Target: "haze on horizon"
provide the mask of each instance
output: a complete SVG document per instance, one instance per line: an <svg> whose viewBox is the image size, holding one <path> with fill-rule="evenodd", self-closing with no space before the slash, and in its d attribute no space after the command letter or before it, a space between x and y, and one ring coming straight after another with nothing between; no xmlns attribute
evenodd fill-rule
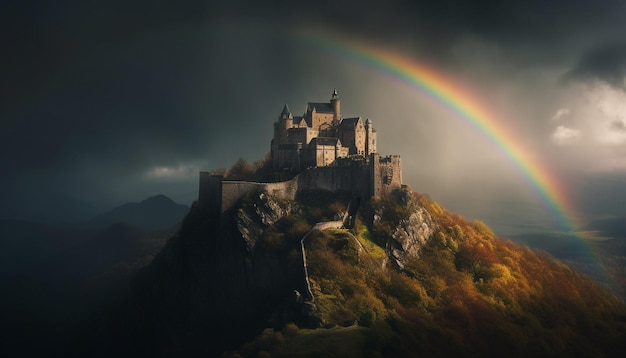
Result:
<svg viewBox="0 0 626 358"><path fill-rule="evenodd" d="M584 220L626 216L626 127L626 23L626 3L575 1L445 2L407 1L309 1L298 5L287 2L134 2L112 1L103 6L74 0L49 3L10 1L0 5L0 34L7 56L1 56L0 137L3 174L0 179L1 217L40 220L74 220L90 211L94 212L162 193L187 206L196 197L198 172L232 165L240 156L251 162L263 157L269 150L273 123L286 102L295 114L302 112L307 101L327 101L334 87L338 89L344 115L371 118L379 133L379 153L402 155L404 181L416 191L426 193L451 210L473 219L482 219L498 231L557 230L560 224L512 163L480 133L428 96L353 58L307 43L298 34L305 32L323 39L364 42L417 60L459 81L558 176Z"/></svg>

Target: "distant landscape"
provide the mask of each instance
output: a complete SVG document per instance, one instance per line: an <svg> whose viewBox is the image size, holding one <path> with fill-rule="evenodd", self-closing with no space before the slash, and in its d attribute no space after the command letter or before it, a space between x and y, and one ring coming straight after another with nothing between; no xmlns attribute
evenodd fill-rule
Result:
<svg viewBox="0 0 626 358"><path fill-rule="evenodd" d="M138 203L128 203L88 220L70 225L58 226L11 220L0 220L1 267L2 313L6 323L3 329L4 351L12 352L28 345L32 336L38 336L51 351L64 351L75 342L78 332L92 317L129 294L129 286L141 269L147 267L163 248L168 240L179 232L183 218L189 213L189 207L175 203L163 195L157 195ZM599 257L591 258L587 248L573 238L545 235L521 235L509 238L518 243L545 252L575 269L591 277L624 299L625 255L624 238L620 236L622 221L618 220L597 221L591 228L613 238L591 243ZM609 282L605 273L611 274Z"/></svg>
<svg viewBox="0 0 626 358"><path fill-rule="evenodd" d="M138 203L128 203L86 221L59 226L14 220L0 220L0 288L4 294L0 299L2 316L5 323L2 329L3 350L18 352L21 347L30 347L32 336L40 337L40 344L47 346L52 352L65 350L82 322L99 309L119 299L138 270L149 264L165 243L178 229L189 207L175 203L163 195L157 195Z"/></svg>
<svg viewBox="0 0 626 358"><path fill-rule="evenodd" d="M217 357L221 358L310 357L534 357L622 358L626 343L626 1L457 0L317 1L152 1L16 0L0 2L0 357Z"/></svg>

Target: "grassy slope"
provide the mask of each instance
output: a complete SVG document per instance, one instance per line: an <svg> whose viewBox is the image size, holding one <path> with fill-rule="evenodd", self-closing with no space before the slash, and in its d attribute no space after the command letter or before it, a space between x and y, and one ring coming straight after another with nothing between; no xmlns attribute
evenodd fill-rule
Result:
<svg viewBox="0 0 626 358"><path fill-rule="evenodd" d="M254 356L268 354L275 357L286 356L482 356L489 355L518 356L618 356L625 347L626 311L624 303L584 276L547 256L497 238L487 226L480 222L469 223L464 219L445 210L427 198L414 193L410 205L402 205L398 199L375 201L361 211L365 216L376 210L383 213L380 221L370 227L362 224L367 218L361 217L354 231L365 250L361 250L348 233L340 231L319 232L308 247L309 270L317 306L328 328L307 331L291 324L276 330L268 330L233 355ZM383 244L391 228L417 205L427 208L440 227L433 238L422 251L421 256L408 264L405 272L383 269ZM358 321L359 327L342 328Z"/></svg>

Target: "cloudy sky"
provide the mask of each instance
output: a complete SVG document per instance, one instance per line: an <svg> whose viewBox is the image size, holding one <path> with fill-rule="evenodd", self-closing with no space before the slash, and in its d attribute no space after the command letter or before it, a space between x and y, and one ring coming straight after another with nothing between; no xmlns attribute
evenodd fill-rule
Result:
<svg viewBox="0 0 626 358"><path fill-rule="evenodd" d="M468 90L560 180L583 220L626 215L626 135L626 4L622 1L327 1L210 1L23 1L11 0L0 3L0 156L2 164L0 218L69 220L161 193L188 205L196 197L198 172L232 165L240 156L251 162L268 153L273 123L286 102L295 114L303 112L307 101L327 101L334 87L340 92L343 115L371 118L378 130L380 153L402 155L405 183L470 219L481 219L506 233L522 230L557 230L559 223L512 162L482 134L429 96L359 60L318 43L361 43L405 56L436 70Z"/></svg>

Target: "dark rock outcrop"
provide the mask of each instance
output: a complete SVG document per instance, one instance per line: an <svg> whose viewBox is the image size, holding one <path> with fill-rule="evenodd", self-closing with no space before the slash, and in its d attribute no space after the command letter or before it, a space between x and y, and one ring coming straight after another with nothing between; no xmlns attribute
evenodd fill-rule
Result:
<svg viewBox="0 0 626 358"><path fill-rule="evenodd" d="M304 299L301 293L306 292L306 284L300 241L308 229L294 230L296 218L304 214L300 202L278 199L265 193L249 193L239 204L218 216L211 216L209 210L198 202L194 203L177 234L171 238L149 267L140 273L129 299L109 322L101 336L109 345L107 354L185 355L190 352L211 355L242 344L258 333L259 329L273 325L279 327L291 321L303 326L320 326L315 303ZM426 210L406 201L404 206L410 210L408 216L399 223L388 240L387 253L392 266L402 268L404 259L419 255L420 248L432 235L435 229L432 219ZM328 223L342 225L341 221ZM316 198L323 198L321 192Z"/></svg>
<svg viewBox="0 0 626 358"><path fill-rule="evenodd" d="M290 257L287 252L261 244L263 232L298 208L293 203L277 201L263 194L248 196L244 204L217 217L210 217L206 209L195 203L184 220L179 232L171 238L149 267L139 275L129 299L108 323L100 338L115 345L109 345L107 354L185 355L190 352L211 355L238 344L257 333L256 329L269 321L295 321L301 308L294 295L294 290L302 292L303 273L297 257ZM281 312L280 317L268 317L268 313Z"/></svg>

